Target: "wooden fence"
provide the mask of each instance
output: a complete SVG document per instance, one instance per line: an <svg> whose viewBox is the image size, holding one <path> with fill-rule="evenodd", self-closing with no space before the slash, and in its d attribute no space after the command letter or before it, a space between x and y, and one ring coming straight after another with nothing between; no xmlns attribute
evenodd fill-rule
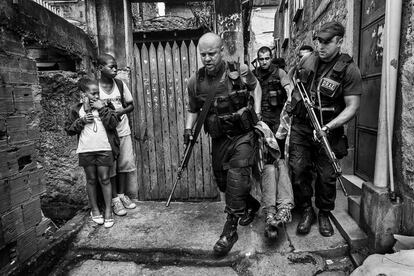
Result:
<svg viewBox="0 0 414 276"><path fill-rule="evenodd" d="M174 41L176 42L135 44L134 49L135 64L137 74L136 95L135 93L136 110L134 119L136 131L136 146L138 174L138 191L140 200L157 200L166 199L171 190L177 174L177 169L184 153L183 136L188 100L186 89L190 75L196 72L200 64L196 47L194 41ZM184 173L177 187L174 198L181 200L194 200L206 198L217 198L218 193L212 178L210 143L208 136L202 131L194 150L187 169Z"/></svg>

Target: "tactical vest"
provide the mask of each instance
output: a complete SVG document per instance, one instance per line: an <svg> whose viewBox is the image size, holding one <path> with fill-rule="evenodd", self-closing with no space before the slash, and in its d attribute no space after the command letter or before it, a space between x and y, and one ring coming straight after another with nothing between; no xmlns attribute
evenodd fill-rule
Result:
<svg viewBox="0 0 414 276"><path fill-rule="evenodd" d="M317 55L314 54L308 57L298 69L297 74L298 76L304 84L315 107L315 112L320 120L321 115L322 113L323 124L325 124L337 116L345 108L345 104L343 94L343 84L342 84L348 65L354 61L348 54L340 54L335 63L328 65L318 78L316 81L316 76L319 59ZM295 90L292 96L292 114L301 119L307 118L306 110L300 97L299 92Z"/></svg>
<svg viewBox="0 0 414 276"><path fill-rule="evenodd" d="M261 110L263 115L275 116L278 110L280 111L284 104L287 99L287 94L285 90L282 86L280 81L280 77L278 72L280 68L272 66L267 74L262 74L258 67L255 71L255 74L260 83L262 89L262 93Z"/></svg>
<svg viewBox="0 0 414 276"><path fill-rule="evenodd" d="M224 89L228 93L221 93L226 95L224 96L215 96L204 124L205 131L213 138L217 138L224 135L231 136L240 135L253 130L254 122L253 98L250 95L250 91L248 91L246 85L242 80L240 76L240 64L235 62L227 62L226 65L225 71L216 89ZM197 72L197 87L201 87L201 83L205 80L206 73L204 67Z"/></svg>

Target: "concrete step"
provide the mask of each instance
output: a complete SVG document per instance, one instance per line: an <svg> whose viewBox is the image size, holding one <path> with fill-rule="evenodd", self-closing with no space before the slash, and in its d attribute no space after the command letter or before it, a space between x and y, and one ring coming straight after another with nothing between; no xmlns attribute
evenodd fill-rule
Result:
<svg viewBox="0 0 414 276"><path fill-rule="evenodd" d="M350 258L354 266L357 267L361 266L364 260L369 256L368 252L353 252L351 253L350 254Z"/></svg>
<svg viewBox="0 0 414 276"><path fill-rule="evenodd" d="M368 237L362 229L358 225L353 219L346 211L339 210L335 210L331 212L331 218L335 224L339 231L343 237L347 242L350 248L350 253L361 249L362 248L367 246L368 242Z"/></svg>
<svg viewBox="0 0 414 276"><path fill-rule="evenodd" d="M360 223L360 210L361 200L361 196L360 196L353 195L348 197L348 212L349 214L359 226Z"/></svg>
<svg viewBox="0 0 414 276"><path fill-rule="evenodd" d="M364 182L364 180L355 175L347 175L345 174L341 176L342 181L348 194L351 195L361 195L362 191L362 185Z"/></svg>
<svg viewBox="0 0 414 276"><path fill-rule="evenodd" d="M167 264L171 262L184 264L211 265L228 265L247 256L279 252L288 253L292 252L297 253L311 252L329 258L348 256L349 245L337 229L333 236L327 238L320 235L317 224L313 225L309 234L304 236L296 235L296 228L300 218L300 213L293 212L293 221L285 226L292 243L293 249L283 229L279 229L279 238L274 241L267 240L264 236L264 216L261 211L253 223L246 227L238 226L238 233L239 239L227 256L218 260L213 255L212 249L222 230L226 217L223 213L224 203L218 202L183 203L173 202L170 207L166 208L163 202L137 202L137 209L128 210L128 215L124 217L115 217L115 225L109 229L96 225L89 219L79 234L74 244L73 250L80 253L88 258L96 254L102 254L101 260L107 260L111 254L118 255L122 261L134 261L145 258L150 262L153 259L157 259L158 263Z"/></svg>
<svg viewBox="0 0 414 276"><path fill-rule="evenodd" d="M93 222L85 212L85 224L76 237L69 251L54 268L52 275L65 275L69 273L76 275L95 267L105 269L113 262L117 263L120 269L129 269L140 272L149 267L158 271L148 275L167 275L171 270L174 274L177 266L183 270L173 275L231 275L232 269L240 275L299 275L293 272L300 270L304 271L301 275L313 275L325 269L325 263L338 263L341 268L327 267L326 270L345 270L351 263L349 255L350 247L339 230L335 229L334 235L330 237L321 237L316 222L312 227L310 233L304 236L296 234L296 227L302 214L293 211L293 222L286 224L286 231L279 228L279 237L275 240L269 240L264 237L264 216L262 209L251 224L245 227L238 227L239 239L226 257L217 258L211 250L222 230L226 217L223 213L224 202L211 202L187 203L172 202L170 207L166 208L163 202L137 202L137 208L128 211L125 217L115 217L115 225L108 229ZM346 201L343 197L344 204L342 210L345 210ZM80 271L75 270L79 267Z"/></svg>

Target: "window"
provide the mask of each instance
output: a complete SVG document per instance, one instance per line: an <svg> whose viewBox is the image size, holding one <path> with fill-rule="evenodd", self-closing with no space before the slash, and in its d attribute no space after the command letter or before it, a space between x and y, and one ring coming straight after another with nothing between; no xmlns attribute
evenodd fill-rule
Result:
<svg viewBox="0 0 414 276"><path fill-rule="evenodd" d="M280 58L281 57L280 44L280 39L278 38L274 40L274 44L276 49L275 52L275 56L276 58Z"/></svg>
<svg viewBox="0 0 414 276"><path fill-rule="evenodd" d="M297 22L299 19L302 13L304 5L304 0L294 0L294 13L293 22Z"/></svg>

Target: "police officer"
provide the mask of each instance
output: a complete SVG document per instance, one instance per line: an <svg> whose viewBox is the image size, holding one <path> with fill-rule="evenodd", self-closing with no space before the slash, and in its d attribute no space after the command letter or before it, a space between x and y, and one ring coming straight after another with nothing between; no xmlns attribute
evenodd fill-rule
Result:
<svg viewBox="0 0 414 276"><path fill-rule="evenodd" d="M283 162L284 154L285 140L276 139L279 146L282 160L277 160L271 155L264 151L264 160L265 164L262 176L262 189L265 217L265 236L273 239L277 237L277 226L285 222L289 222L291 218L290 210L293 206L293 195L291 183L288 177L284 178L276 177L286 166ZM261 120L267 124L273 133L276 133L280 123L280 115L286 101L291 92L291 86L290 81L285 71L272 62L272 55L270 47L262 46L257 53L257 58L259 66L253 71L258 80L262 89L261 112ZM276 203L278 203L278 210L276 210Z"/></svg>
<svg viewBox="0 0 414 276"><path fill-rule="evenodd" d="M276 64L272 63L272 57L271 48L264 46L258 50L257 56L258 55L257 59L260 65L253 71L260 84L262 89L261 112L261 120L267 124L275 134L280 123L280 114L291 90L290 85L290 81L285 71L279 68ZM278 143L282 153L283 152L284 146L283 141L278 140Z"/></svg>
<svg viewBox="0 0 414 276"><path fill-rule="evenodd" d="M347 142L343 125L354 117L359 108L362 91L362 82L359 69L350 56L340 52L345 29L339 22L329 22L322 25L316 36L317 52L302 60L295 74L304 84L315 107L315 111L323 129L314 137L313 129L299 93L295 90L292 96L292 110L293 114L289 149L290 157L289 163L291 168L294 193L296 206L301 207L302 216L297 227L297 234L307 234L316 218L311 199L313 195L312 183L312 171L314 168L316 174L315 189L315 204L319 211L318 215L319 229L322 236L332 236L334 231L329 218L329 212L335 208L336 188L336 174L325 151L317 140L323 136L327 137L337 158L343 158L347 153Z"/></svg>
<svg viewBox="0 0 414 276"><path fill-rule="evenodd" d="M220 191L225 193L225 198L227 219L219 239L214 246L214 254L219 255L224 255L228 253L238 238L237 225L247 225L254 219L253 215L260 207L260 203L250 195L250 177L252 169L255 143L253 127L257 120L255 111L260 112L260 91L255 77L246 65L232 62L225 62L223 58L224 48L222 40L219 36L213 33L206 33L200 38L198 46L202 62L204 66L195 74L191 76L188 84L189 108L185 127L184 142L188 143L192 138L191 130L209 93L215 92L214 100L207 115L204 125L205 129L212 138L212 165L215 178ZM258 100L258 104L253 102Z"/></svg>

